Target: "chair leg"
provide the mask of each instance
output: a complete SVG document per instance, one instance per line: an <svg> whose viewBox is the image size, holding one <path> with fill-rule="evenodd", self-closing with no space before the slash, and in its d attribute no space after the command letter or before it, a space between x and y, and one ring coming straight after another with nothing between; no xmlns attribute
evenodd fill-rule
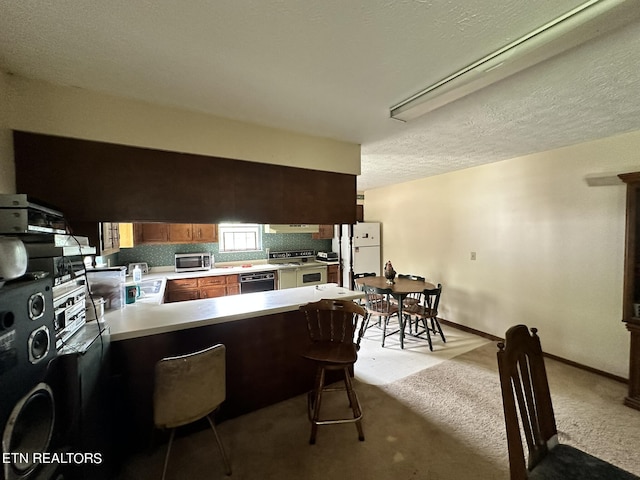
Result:
<svg viewBox="0 0 640 480"><path fill-rule="evenodd" d="M409 314L403 314L404 319L403 326L403 327L405 331L408 325L408 332L409 336L414 334L413 329L413 325L412 316ZM403 337L405 335L404 331L403 333ZM417 326L416 328L416 334L417 332Z"/></svg>
<svg viewBox="0 0 640 480"><path fill-rule="evenodd" d="M360 329L356 345L357 345L358 350L360 348L360 344L365 332L368 329L371 316L371 314L367 314L362 320Z"/></svg>
<svg viewBox="0 0 640 480"><path fill-rule="evenodd" d="M221 456L222 456L225 468L225 474L229 476L232 474L230 462L229 461L223 445L220 438L214 423L208 414L206 417L208 421L215 436L216 441L220 450Z"/></svg>
<svg viewBox="0 0 640 480"><path fill-rule="evenodd" d="M349 407L353 409L353 402L350 394L349 393L349 388L348 377L350 377L350 374L347 369L344 376L343 381L345 390L347 393L348 398L349 402Z"/></svg>
<svg viewBox="0 0 640 480"><path fill-rule="evenodd" d="M381 346L383 347L385 346L386 332L386 328L388 321L388 317L379 317L383 325L383 329L382 342Z"/></svg>
<svg viewBox="0 0 640 480"><path fill-rule="evenodd" d="M419 324L421 320L424 331L428 330L428 323L426 319L422 317L416 317L416 334L423 333L425 332L418 332Z"/></svg>
<svg viewBox="0 0 640 480"><path fill-rule="evenodd" d="M429 327L428 326L428 320L426 319L424 319L425 325L425 331L427 335L427 338L430 351L433 351L433 348L431 336L431 331Z"/></svg>
<svg viewBox="0 0 640 480"><path fill-rule="evenodd" d="M317 432L319 417L322 396L322 392L324 388L325 368L319 365L316 376L316 381L313 394L313 403L309 405L310 411L312 428L309 442L311 445L315 444ZM311 398L309 400L311 403Z"/></svg>
<svg viewBox="0 0 640 480"><path fill-rule="evenodd" d="M172 444L174 439L175 433L175 428L173 428L172 430L171 428L170 436L166 453L165 458L162 475L162 480L165 480L166 473L170 454Z"/></svg>
<svg viewBox="0 0 640 480"><path fill-rule="evenodd" d="M353 413L354 418L359 418L355 423L359 436L359 441L364 441L365 439L362 426L360 417L362 416L361 408L353 387L348 367L345 367L343 371L344 371L345 380L345 384L350 403Z"/></svg>
<svg viewBox="0 0 640 480"><path fill-rule="evenodd" d="M444 335L440 324L436 316L430 321L432 321L432 325L434 328L434 333L438 332L443 342L446 343L446 340Z"/></svg>

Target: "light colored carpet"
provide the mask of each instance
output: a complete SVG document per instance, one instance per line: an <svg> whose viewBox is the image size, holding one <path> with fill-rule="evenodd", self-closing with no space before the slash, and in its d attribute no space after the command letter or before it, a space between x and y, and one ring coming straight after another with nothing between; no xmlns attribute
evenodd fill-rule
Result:
<svg viewBox="0 0 640 480"><path fill-rule="evenodd" d="M306 397L300 396L221 424L218 429L232 461L234 479L368 479L490 480L508 478L508 460L494 342L480 347L385 385L373 385L356 380L356 386L364 411L365 442L359 442L354 425L320 426L316 446L308 445L309 425L306 416ZM640 475L640 462L636 449L640 443L640 412L621 405L627 389L625 385L551 360L546 360L561 441L574 445ZM211 432L205 430L176 439L167 479L184 479L225 478L220 457ZM132 459L120 476L120 480L160 478L166 445L161 445L151 454L143 454ZM343 398L334 393L332 408L348 408Z"/></svg>

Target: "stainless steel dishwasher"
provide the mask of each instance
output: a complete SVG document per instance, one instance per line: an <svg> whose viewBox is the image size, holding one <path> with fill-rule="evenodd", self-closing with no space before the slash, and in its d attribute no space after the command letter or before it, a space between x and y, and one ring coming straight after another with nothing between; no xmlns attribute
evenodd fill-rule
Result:
<svg viewBox="0 0 640 480"><path fill-rule="evenodd" d="M255 272L253 273L248 273L240 274L240 294L275 290L275 272Z"/></svg>

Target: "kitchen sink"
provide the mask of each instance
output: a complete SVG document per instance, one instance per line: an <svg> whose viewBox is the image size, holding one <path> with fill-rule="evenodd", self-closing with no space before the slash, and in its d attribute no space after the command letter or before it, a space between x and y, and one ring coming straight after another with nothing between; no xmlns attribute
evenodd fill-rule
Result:
<svg viewBox="0 0 640 480"><path fill-rule="evenodd" d="M147 295L152 295L160 293L162 286L163 281L160 279L155 279L153 280L144 280L139 283L140 288L141 292Z"/></svg>

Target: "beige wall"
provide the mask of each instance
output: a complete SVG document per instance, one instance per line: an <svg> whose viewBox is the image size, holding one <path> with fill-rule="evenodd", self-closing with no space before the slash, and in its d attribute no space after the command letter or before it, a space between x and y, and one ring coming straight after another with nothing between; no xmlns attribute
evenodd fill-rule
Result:
<svg viewBox="0 0 640 480"><path fill-rule="evenodd" d="M13 158L14 158L12 136L9 126L9 101L7 81L7 76L0 72L0 193L15 193L15 172Z"/></svg>
<svg viewBox="0 0 640 480"><path fill-rule="evenodd" d="M443 285L441 316L451 321L501 337L509 326L520 323L538 327L545 351L567 359L621 376L628 377L629 336L621 320L624 243L625 185L589 187L584 178L589 174L639 169L640 132L487 165L366 192L365 220L383 222L383 261L391 260L397 272L420 274ZM470 261L471 251L477 252L477 260Z"/></svg>
<svg viewBox="0 0 640 480"><path fill-rule="evenodd" d="M360 145L288 132L172 108L162 107L74 88L61 87L0 73L0 175L0 192L14 193L13 154L10 130L12 129L183 152L351 174L360 174Z"/></svg>

